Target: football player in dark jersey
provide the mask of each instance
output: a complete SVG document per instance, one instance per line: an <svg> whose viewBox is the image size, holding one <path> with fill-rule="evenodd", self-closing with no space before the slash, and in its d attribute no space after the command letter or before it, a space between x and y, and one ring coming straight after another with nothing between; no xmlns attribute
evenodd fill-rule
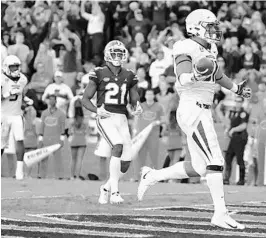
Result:
<svg viewBox="0 0 266 238"><path fill-rule="evenodd" d="M142 109L139 103L139 96L136 88L138 80L133 72L122 67L122 63L127 61L128 54L127 50L122 42L115 40L107 44L104 51L104 58L107 66L95 68L89 75L90 80L85 90L82 101L85 108L97 114L96 120L99 133L108 143L112 149L112 154L109 167L110 173L110 177L106 184L101 186L100 191L99 203L104 204L108 203L109 193L110 191L110 204L118 204L124 201L122 197L120 196L118 188L118 182L124 173L128 170L131 157L131 139L128 125L127 114L128 97L133 110L133 115L138 115L142 113ZM96 92L97 94L97 106L93 105L91 100Z"/></svg>

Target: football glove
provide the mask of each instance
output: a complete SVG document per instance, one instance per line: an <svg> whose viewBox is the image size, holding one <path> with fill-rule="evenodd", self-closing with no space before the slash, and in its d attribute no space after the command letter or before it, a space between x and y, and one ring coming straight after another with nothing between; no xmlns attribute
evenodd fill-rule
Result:
<svg viewBox="0 0 266 238"><path fill-rule="evenodd" d="M106 110L105 111L104 104L101 104L103 105L99 108L97 108L97 115L102 118L106 118L111 116L111 113Z"/></svg>
<svg viewBox="0 0 266 238"><path fill-rule="evenodd" d="M244 98L248 98L247 99L251 98L252 93L251 88L245 87L245 86L247 82L247 80L244 80L244 81L238 84L237 86L238 88L236 94Z"/></svg>
<svg viewBox="0 0 266 238"><path fill-rule="evenodd" d="M142 114L143 110L138 100L135 110L132 111L132 115L135 116L140 116L138 115Z"/></svg>

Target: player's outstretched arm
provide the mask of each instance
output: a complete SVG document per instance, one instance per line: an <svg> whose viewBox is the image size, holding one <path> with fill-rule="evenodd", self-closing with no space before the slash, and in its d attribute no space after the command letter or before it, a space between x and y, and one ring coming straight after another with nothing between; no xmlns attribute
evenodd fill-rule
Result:
<svg viewBox="0 0 266 238"><path fill-rule="evenodd" d="M246 87L245 88L246 82L246 80L238 84L236 84L228 77L225 74L221 73L220 69L219 69L216 75L216 82L226 89L230 90L238 95L243 97L246 98L250 98L252 93L250 88Z"/></svg>
<svg viewBox="0 0 266 238"><path fill-rule="evenodd" d="M97 88L97 86L95 82L91 80L90 80L87 86L86 87L85 91L83 95L82 102L83 106L88 110L92 112L97 113L97 108L91 101L91 100L94 96L96 92Z"/></svg>

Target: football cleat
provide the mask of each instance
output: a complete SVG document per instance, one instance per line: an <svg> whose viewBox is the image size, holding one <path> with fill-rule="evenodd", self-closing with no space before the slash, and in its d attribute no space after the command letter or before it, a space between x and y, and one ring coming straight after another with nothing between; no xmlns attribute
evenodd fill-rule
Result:
<svg viewBox="0 0 266 238"><path fill-rule="evenodd" d="M154 177L152 174L155 170L149 167L145 166L141 169L141 179L138 188L138 192L137 196L139 201L142 201L145 193L148 189L151 186L157 183L158 182Z"/></svg>
<svg viewBox="0 0 266 238"><path fill-rule="evenodd" d="M110 203L113 204L120 204L124 202L124 200L121 196L119 192L114 192L116 193L112 193L110 197Z"/></svg>
<svg viewBox="0 0 266 238"><path fill-rule="evenodd" d="M214 214L214 215L211 220L211 224L212 224L219 227L227 229L237 229L241 230L245 229L245 226L239 223L232 218L230 217L228 213L224 213L220 214Z"/></svg>
<svg viewBox="0 0 266 238"><path fill-rule="evenodd" d="M106 204L108 203L109 195L109 191L104 188L104 186L103 184L100 188L100 195L98 201L99 204Z"/></svg>

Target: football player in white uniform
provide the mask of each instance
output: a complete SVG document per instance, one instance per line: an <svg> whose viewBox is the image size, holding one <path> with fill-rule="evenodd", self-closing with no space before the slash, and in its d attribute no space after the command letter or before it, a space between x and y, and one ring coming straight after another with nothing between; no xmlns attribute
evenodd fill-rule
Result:
<svg viewBox="0 0 266 238"><path fill-rule="evenodd" d="M237 222L228 215L224 199L223 178L223 170L224 160L217 138L213 123L212 114L210 109L212 104L215 91L216 83L245 98L250 98L251 94L251 90L245 87L244 81L238 85L221 72L216 62L217 54L217 50L216 43L221 40L222 33L219 29L219 23L215 15L207 9L199 9L190 13L186 19L186 29L191 38L176 42L173 49L175 73L177 78L175 87L180 97L179 106L176 113L177 120L181 128L187 136L187 142L191 157L191 161L187 161L179 162L172 166L161 170L155 170L145 166L142 170L141 180L138 190L138 199L142 200L145 193L150 186L161 180L174 179L180 179L198 176L206 176L207 184L210 190L214 205L214 214L212 218L211 223L217 226L229 229L244 229L244 225ZM201 75L195 68L197 61L205 56L212 60L214 65L212 73L206 76Z"/></svg>
<svg viewBox="0 0 266 238"><path fill-rule="evenodd" d="M17 159L16 179L20 180L23 179L23 167L24 145L24 130L23 113L21 107L24 100L28 105L32 105L33 101L24 95L24 89L27 83L27 77L20 72L21 66L21 62L18 57L13 55L9 55L4 59L2 68L1 81L1 133L5 135L4 138L2 135L1 152L1 156L6 148L7 148L16 153ZM14 148L8 148L14 146Z"/></svg>

